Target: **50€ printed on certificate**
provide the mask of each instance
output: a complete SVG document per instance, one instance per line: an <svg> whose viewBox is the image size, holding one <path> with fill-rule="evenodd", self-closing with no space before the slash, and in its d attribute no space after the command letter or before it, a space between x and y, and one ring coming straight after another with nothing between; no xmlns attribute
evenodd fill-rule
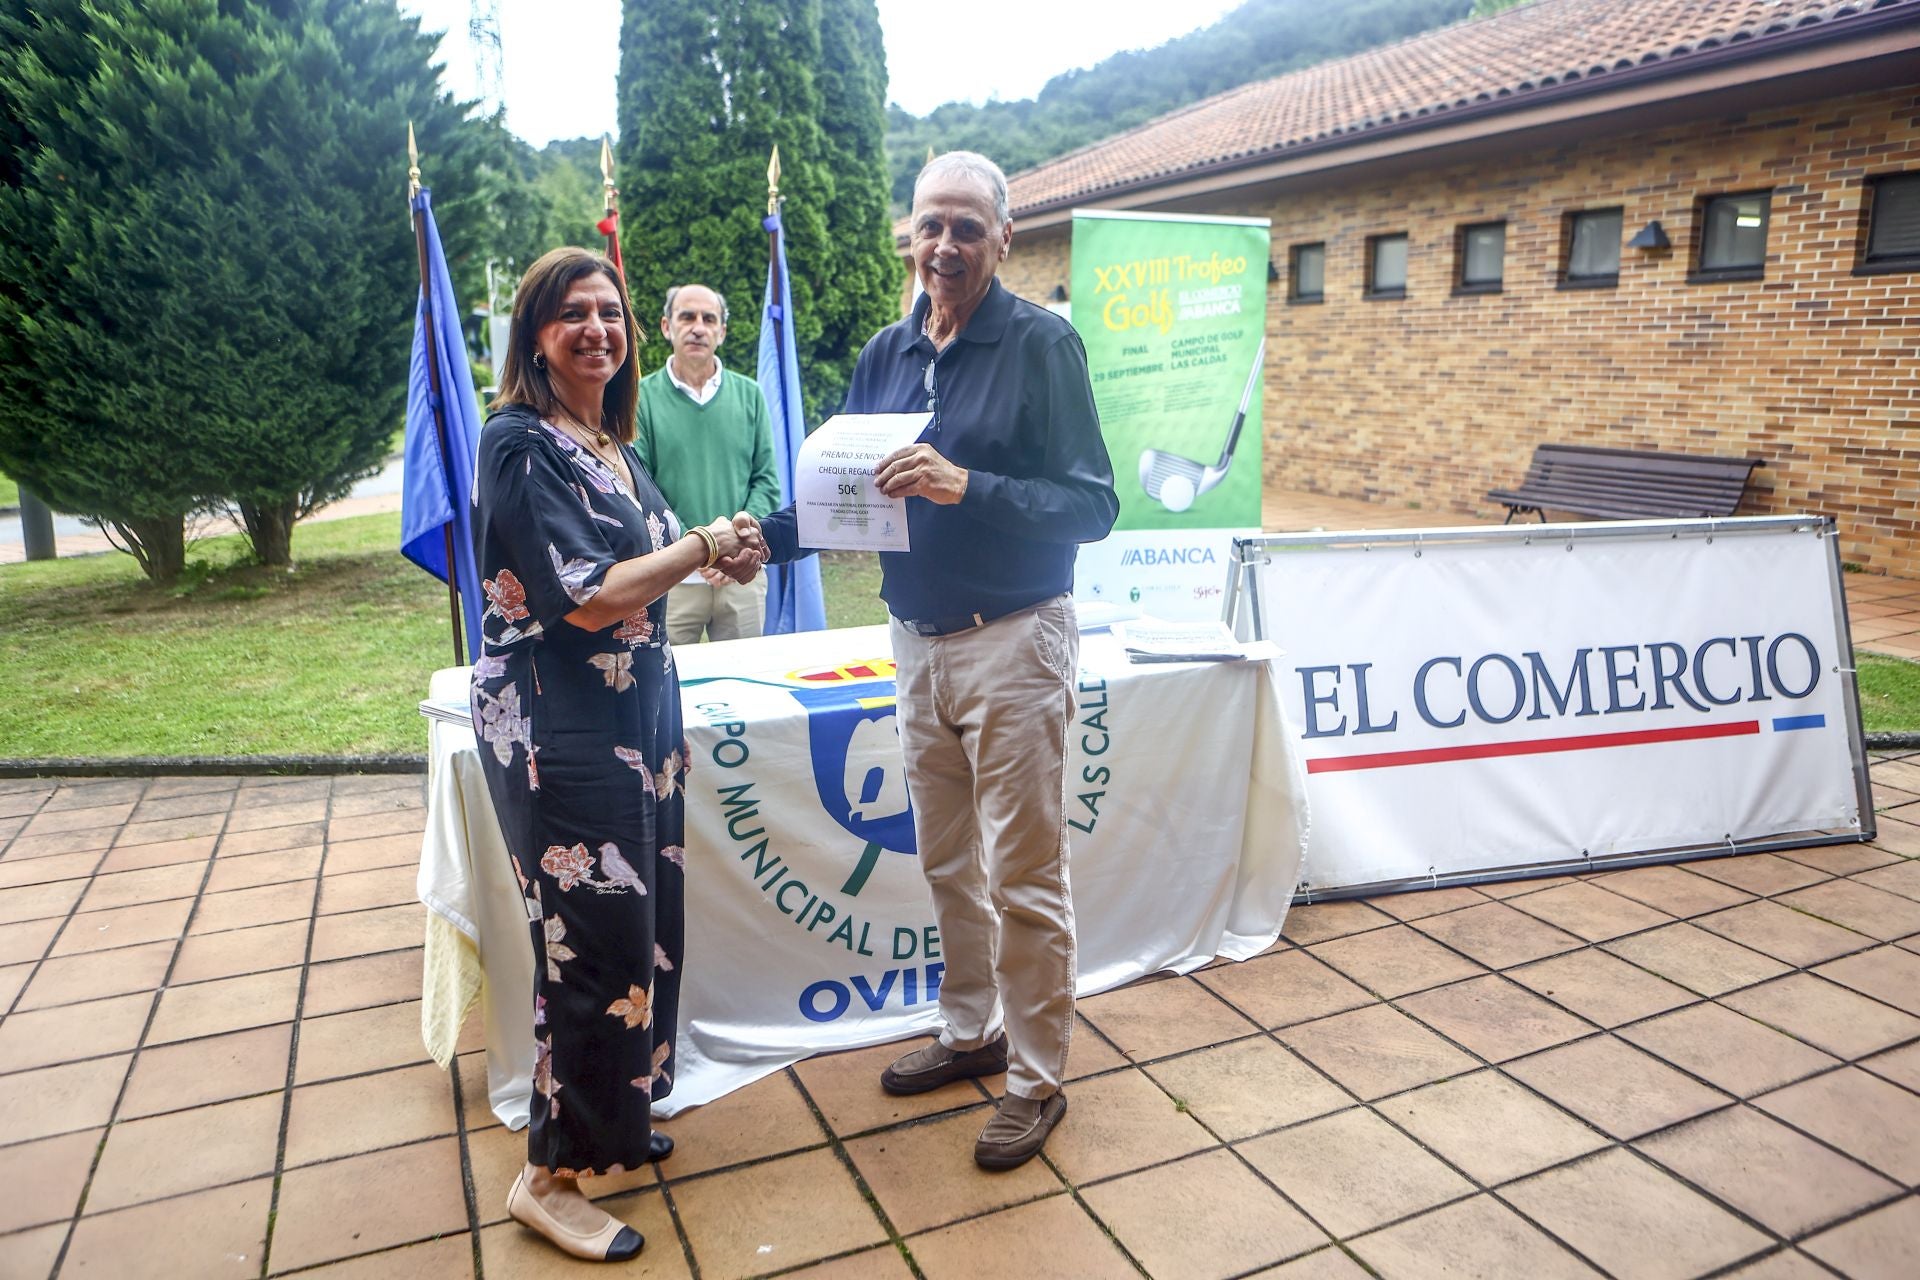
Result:
<svg viewBox="0 0 1920 1280"><path fill-rule="evenodd" d="M918 440L931 421L931 413L846 415L832 416L807 436L795 461L795 500L798 541L803 548L905 552L910 549L904 499L886 497L876 485L874 473L882 458Z"/></svg>

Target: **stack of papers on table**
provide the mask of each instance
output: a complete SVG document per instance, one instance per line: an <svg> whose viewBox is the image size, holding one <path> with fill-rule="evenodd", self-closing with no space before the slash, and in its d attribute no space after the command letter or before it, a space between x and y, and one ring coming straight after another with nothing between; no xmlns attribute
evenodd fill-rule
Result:
<svg viewBox="0 0 1920 1280"><path fill-rule="evenodd" d="M1078 630L1085 633L1107 630L1117 623L1138 618L1141 612L1136 608L1104 601L1084 601L1076 599L1074 603Z"/></svg>
<svg viewBox="0 0 1920 1280"><path fill-rule="evenodd" d="M469 703L465 701L458 701L430 698L419 701L419 710L422 715L430 719L466 727L471 726L471 711Z"/></svg>
<svg viewBox="0 0 1920 1280"><path fill-rule="evenodd" d="M1112 624L1112 634L1120 640L1131 662L1172 662L1235 661L1273 656L1275 651L1271 645L1262 642L1244 643L1237 640L1222 621L1184 623L1142 618Z"/></svg>

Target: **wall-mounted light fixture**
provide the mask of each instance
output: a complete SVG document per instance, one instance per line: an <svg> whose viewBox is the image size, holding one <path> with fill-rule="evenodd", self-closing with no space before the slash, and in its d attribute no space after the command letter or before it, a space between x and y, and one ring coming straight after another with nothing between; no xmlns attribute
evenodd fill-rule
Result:
<svg viewBox="0 0 1920 1280"><path fill-rule="evenodd" d="M1270 259L1268 263L1268 271L1267 278L1269 283L1277 283L1280 279L1280 274L1276 264Z"/></svg>
<svg viewBox="0 0 1920 1280"><path fill-rule="evenodd" d="M1628 247L1646 250L1664 250L1671 247L1670 239L1658 220L1650 220L1628 243Z"/></svg>
<svg viewBox="0 0 1920 1280"><path fill-rule="evenodd" d="M1050 301L1057 303L1068 302L1069 296L1065 284L1056 284L1053 289L1050 295Z"/></svg>

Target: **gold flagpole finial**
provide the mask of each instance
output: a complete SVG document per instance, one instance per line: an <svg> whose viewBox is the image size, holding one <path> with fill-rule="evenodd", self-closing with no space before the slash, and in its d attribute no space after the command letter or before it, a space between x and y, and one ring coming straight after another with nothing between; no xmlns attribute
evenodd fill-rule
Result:
<svg viewBox="0 0 1920 1280"><path fill-rule="evenodd" d="M408 129L409 184L409 201L418 196L422 185L417 146L413 123L409 120Z"/></svg>
<svg viewBox="0 0 1920 1280"><path fill-rule="evenodd" d="M613 179L614 165L610 142L610 135L603 134L600 164L603 176L603 186L607 196L607 204L609 209L613 208L617 190Z"/></svg>
<svg viewBox="0 0 1920 1280"><path fill-rule="evenodd" d="M929 143L924 164L930 164L935 158L935 148Z"/></svg>
<svg viewBox="0 0 1920 1280"><path fill-rule="evenodd" d="M779 194L780 164L777 144L772 151L767 172L768 186L768 216L777 214L781 199Z"/></svg>

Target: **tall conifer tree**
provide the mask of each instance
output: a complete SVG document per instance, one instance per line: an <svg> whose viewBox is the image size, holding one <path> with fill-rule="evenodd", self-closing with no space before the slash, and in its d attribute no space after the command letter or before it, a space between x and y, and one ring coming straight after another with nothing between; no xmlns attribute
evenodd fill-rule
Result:
<svg viewBox="0 0 1920 1280"><path fill-rule="evenodd" d="M94 515L120 530L149 574L165 580L183 567L182 516L213 503L237 507L262 561L286 563L293 521L379 466L402 411L417 273L405 208L405 128L416 122L442 225L454 239L481 221L461 208L486 160L472 153L481 134L437 88L431 60L436 42L387 0L0 0L0 465L61 509Z"/></svg>
<svg viewBox="0 0 1920 1280"><path fill-rule="evenodd" d="M823 63L819 77L822 99L822 126L835 190L827 210L829 238L840 256L834 285L843 302L824 315L820 347L815 362L815 376L826 405L841 404L857 353L872 333L898 317L903 276L888 214L889 177L884 143L886 122L884 104L888 80L884 42L876 0L821 0Z"/></svg>
<svg viewBox="0 0 1920 1280"><path fill-rule="evenodd" d="M657 0L624 0L618 153L629 281L644 317L651 325L670 285L699 280L723 291L731 307L730 335L722 359L751 376L767 262L767 239L762 227L769 153L778 145L797 340L809 418L815 422L838 409L858 346L872 330L859 317L876 315L876 282L884 286L892 255L884 237L884 204L878 204L881 233L842 237L836 231L841 201L867 202L865 169L840 175L833 167L845 154L822 130L829 118L821 68L845 55L845 49L823 49L822 0L719 0L703 8ZM651 369L666 359L665 347L655 346L644 360ZM863 88L879 111L878 80L869 75Z"/></svg>

